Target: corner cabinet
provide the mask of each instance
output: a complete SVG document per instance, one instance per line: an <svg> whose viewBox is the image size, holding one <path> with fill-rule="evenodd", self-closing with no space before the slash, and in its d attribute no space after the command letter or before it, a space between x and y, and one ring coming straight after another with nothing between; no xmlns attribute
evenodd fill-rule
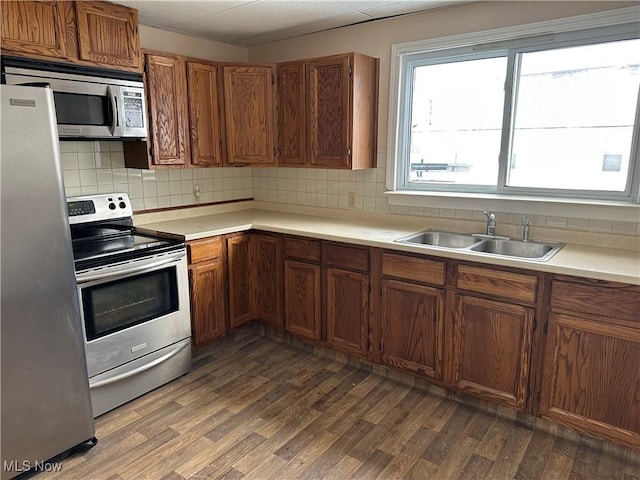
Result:
<svg viewBox="0 0 640 480"><path fill-rule="evenodd" d="M189 272L192 328L192 341L194 346L198 346L224 336L226 332L226 307L225 300L226 296L225 281L226 275L223 248L223 243L221 237L213 237L195 241L187 242L187 247L189 262Z"/></svg>
<svg viewBox="0 0 640 480"><path fill-rule="evenodd" d="M552 282L551 305L543 378L541 414L556 421L640 450L640 286L626 285L608 282L556 276Z"/></svg>
<svg viewBox="0 0 640 480"><path fill-rule="evenodd" d="M451 337L450 381L455 388L524 410L528 396L530 361L533 329L537 326L534 322L534 306L537 296L538 276L510 272L467 265L457 265L456 291L451 293L451 315L453 331Z"/></svg>
<svg viewBox="0 0 640 480"><path fill-rule="evenodd" d="M282 298L282 241L280 236L260 233L241 233L227 236L229 295L229 307L230 327L235 328L253 320L261 320L278 329L283 329Z"/></svg>
<svg viewBox="0 0 640 480"><path fill-rule="evenodd" d="M280 139L279 144L279 158L282 165L348 169L374 168L376 163L379 61L375 58L356 53L338 55L278 64L279 93L278 98Z"/></svg>
<svg viewBox="0 0 640 480"><path fill-rule="evenodd" d="M66 60L76 64L105 67L139 72L141 68L141 52L139 42L137 9L108 2L96 1L41 1L17 0L2 3L2 45L3 53L13 53L43 59Z"/></svg>
<svg viewBox="0 0 640 480"><path fill-rule="evenodd" d="M273 66L231 65L223 65L224 115L226 126L226 137L227 153L226 164L230 166L275 166L275 140L274 129L275 121L275 74Z"/></svg>

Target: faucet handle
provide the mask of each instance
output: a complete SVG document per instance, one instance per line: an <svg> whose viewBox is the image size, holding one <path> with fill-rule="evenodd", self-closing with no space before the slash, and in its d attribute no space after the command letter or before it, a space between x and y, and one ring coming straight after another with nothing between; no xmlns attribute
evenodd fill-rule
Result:
<svg viewBox="0 0 640 480"><path fill-rule="evenodd" d="M524 242L528 242L529 240L529 234L530 222L527 217L526 214L521 221L521 223L523 227L523 236L522 241Z"/></svg>

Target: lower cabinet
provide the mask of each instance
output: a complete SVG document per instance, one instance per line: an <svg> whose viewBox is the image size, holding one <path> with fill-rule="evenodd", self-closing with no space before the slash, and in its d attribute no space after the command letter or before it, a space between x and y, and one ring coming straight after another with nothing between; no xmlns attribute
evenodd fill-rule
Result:
<svg viewBox="0 0 640 480"><path fill-rule="evenodd" d="M326 302L327 344L346 352L362 356L367 356L368 344L369 290L369 276L360 272L348 271L335 268L326 268Z"/></svg>
<svg viewBox="0 0 640 480"><path fill-rule="evenodd" d="M321 266L294 260L285 260L285 327L287 331L305 338L321 340Z"/></svg>
<svg viewBox="0 0 640 480"><path fill-rule="evenodd" d="M250 321L258 319L278 328L282 328L282 267L281 240L279 236L251 233L245 233L238 235L231 235L227 237L229 293L229 318L230 328L235 328Z"/></svg>
<svg viewBox="0 0 640 480"><path fill-rule="evenodd" d="M192 340L194 347L225 336L225 300L226 296L224 258L221 252L222 241L220 237L194 241L187 244L189 255L189 272L192 330Z"/></svg>
<svg viewBox="0 0 640 480"><path fill-rule="evenodd" d="M382 301L383 361L393 366L431 378L440 380L442 376L442 356L444 313L444 290L395 280L384 279L382 283Z"/></svg>
<svg viewBox="0 0 640 480"><path fill-rule="evenodd" d="M285 266L285 329L291 333L311 340L324 341L333 348L363 357L367 357L369 341L369 248L291 237L287 237L284 244Z"/></svg>
<svg viewBox="0 0 640 480"><path fill-rule="evenodd" d="M543 378L541 413L548 418L640 450L640 315L640 286L635 286L601 282L554 280L553 284Z"/></svg>
<svg viewBox="0 0 640 480"><path fill-rule="evenodd" d="M531 343L534 317L534 309L504 302L489 300L461 294L455 294L453 313L452 362L451 368L453 385L457 388L513 407L524 408L527 398L529 376Z"/></svg>

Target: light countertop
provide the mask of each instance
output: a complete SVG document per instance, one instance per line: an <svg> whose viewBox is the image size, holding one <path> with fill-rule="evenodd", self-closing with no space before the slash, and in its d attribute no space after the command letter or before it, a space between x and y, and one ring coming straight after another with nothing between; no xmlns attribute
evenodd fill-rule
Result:
<svg viewBox="0 0 640 480"><path fill-rule="evenodd" d="M157 215L141 215L134 219L136 226L143 229L181 235L188 241L206 237L248 230L252 229L355 244L468 261L526 269L537 271L578 276L640 285L640 249L631 250L567 243L550 261L542 262L427 246L417 246L398 243L393 241L426 228L439 228L439 225L432 227L423 221L412 225L399 222L391 217L363 218L337 216L333 218L321 216L246 208L235 211L165 219Z"/></svg>

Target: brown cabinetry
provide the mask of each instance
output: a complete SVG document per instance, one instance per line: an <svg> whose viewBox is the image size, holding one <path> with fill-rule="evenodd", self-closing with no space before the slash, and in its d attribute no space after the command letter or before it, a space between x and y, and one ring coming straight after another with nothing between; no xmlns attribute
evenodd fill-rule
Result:
<svg viewBox="0 0 640 480"><path fill-rule="evenodd" d="M65 22L63 4L56 1L13 1L9 2L2 2L2 49L18 54L35 55L63 59L67 58L65 39Z"/></svg>
<svg viewBox="0 0 640 480"><path fill-rule="evenodd" d="M454 298L452 352L452 383L459 389L508 405L522 409L526 404L529 376L531 343L534 315L533 308L525 307L505 302L484 299L457 293Z"/></svg>
<svg viewBox="0 0 640 480"><path fill-rule="evenodd" d="M145 55L145 77L150 117L149 138L148 142L125 142L124 146L126 166L136 168L192 167L218 167L222 165L222 139L219 106L219 90L217 64L165 53L148 51Z"/></svg>
<svg viewBox="0 0 640 480"><path fill-rule="evenodd" d="M329 345L337 349L364 357L368 354L369 306L369 252L367 248L331 243L324 243L324 262L327 266L324 271L324 277L326 332L326 340Z"/></svg>
<svg viewBox="0 0 640 480"><path fill-rule="evenodd" d="M379 67L378 59L355 53L308 59L303 61L286 63L278 65L279 93L279 157L282 164L331 168L355 169L376 167L378 84Z"/></svg>
<svg viewBox="0 0 640 480"><path fill-rule="evenodd" d="M381 300L383 361L395 367L438 380L442 380L443 363L445 304L445 293L442 287L445 282L446 263L444 262L395 253L385 252L382 256L382 296Z"/></svg>
<svg viewBox="0 0 640 480"><path fill-rule="evenodd" d="M187 61L187 100L189 116L189 135L191 149L190 164L196 167L222 166L222 138L219 105L219 93L217 67L215 64L192 61Z"/></svg>
<svg viewBox="0 0 640 480"><path fill-rule="evenodd" d="M495 401L521 409L525 408L529 392L529 379L533 332L536 325L534 308L537 297L538 276L470 265L461 264L457 266L456 285L457 289L451 292L450 313L452 332L450 336L450 382L459 389Z"/></svg>
<svg viewBox="0 0 640 480"><path fill-rule="evenodd" d="M231 235L227 237L227 241L229 280L229 305L230 327L234 328L252 320L259 319L277 328L282 328L283 324L281 298L282 300L282 258L281 247L282 243L280 237L264 234L247 233L238 235Z"/></svg>
<svg viewBox="0 0 640 480"><path fill-rule="evenodd" d="M638 449L640 445L640 343L640 287L604 282L558 277L552 283L551 303L543 378L541 414L551 419Z"/></svg>
<svg viewBox="0 0 640 480"><path fill-rule="evenodd" d="M223 70L224 109L226 128L226 138L227 152L226 163L231 166L254 165L275 165L275 154L274 127L275 123L274 70L273 66L231 65L224 65Z"/></svg>
<svg viewBox="0 0 640 480"><path fill-rule="evenodd" d="M138 19L137 10L112 3L102 2L76 1L76 6L78 41L78 56L81 60L113 66L135 68L140 69L140 51L138 35Z"/></svg>
<svg viewBox="0 0 640 480"><path fill-rule="evenodd" d="M137 10L108 2L94 1L31 1L20 0L2 3L2 52L48 59L66 60L74 63L134 71L141 71L141 56L139 42Z"/></svg>
<svg viewBox="0 0 640 480"><path fill-rule="evenodd" d="M151 166L185 166L189 164L188 151L188 127L187 92L185 74L185 67L183 58L177 55L147 53L145 57L145 76L149 109L150 125L149 129L151 146L150 157Z"/></svg>
<svg viewBox="0 0 640 480"><path fill-rule="evenodd" d="M322 335L321 324L321 249L319 241L286 237L284 242L285 264L285 326L286 330L296 335L315 340L320 340Z"/></svg>
<svg viewBox="0 0 640 480"><path fill-rule="evenodd" d="M225 304L226 290L224 256L222 252L222 242L219 236L190 242L187 245L189 261L190 297L191 303L192 337L194 346L200 345L221 337L225 336Z"/></svg>

